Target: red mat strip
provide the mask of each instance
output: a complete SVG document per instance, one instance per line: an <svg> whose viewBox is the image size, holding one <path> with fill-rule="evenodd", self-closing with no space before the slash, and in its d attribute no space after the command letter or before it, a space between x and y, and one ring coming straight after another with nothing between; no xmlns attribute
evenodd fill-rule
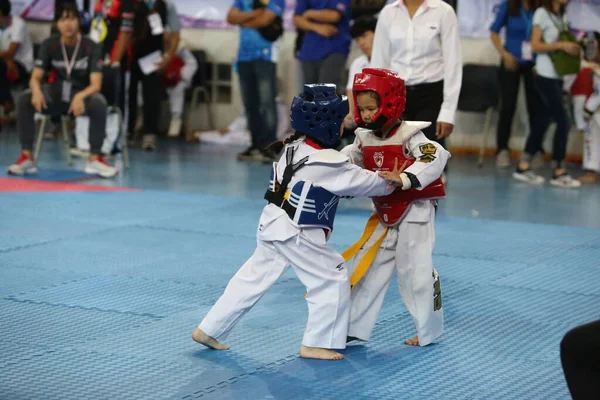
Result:
<svg viewBox="0 0 600 400"><path fill-rule="evenodd" d="M27 179L5 178L0 178L0 192L105 192L128 191L139 191L139 189L116 187L102 186L81 184L60 182L55 182L32 180Z"/></svg>

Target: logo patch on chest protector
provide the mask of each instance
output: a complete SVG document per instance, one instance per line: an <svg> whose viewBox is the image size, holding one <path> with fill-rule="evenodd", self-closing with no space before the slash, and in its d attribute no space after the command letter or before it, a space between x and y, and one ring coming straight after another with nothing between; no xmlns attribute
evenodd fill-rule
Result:
<svg viewBox="0 0 600 400"><path fill-rule="evenodd" d="M373 156L374 161L378 168L381 168L382 164L383 166L384 157L383 152L375 152Z"/></svg>
<svg viewBox="0 0 600 400"><path fill-rule="evenodd" d="M418 147L422 154L417 161L425 163L429 163L435 160L435 154L437 149L436 146L430 143L427 143L423 144L418 146L420 147Z"/></svg>

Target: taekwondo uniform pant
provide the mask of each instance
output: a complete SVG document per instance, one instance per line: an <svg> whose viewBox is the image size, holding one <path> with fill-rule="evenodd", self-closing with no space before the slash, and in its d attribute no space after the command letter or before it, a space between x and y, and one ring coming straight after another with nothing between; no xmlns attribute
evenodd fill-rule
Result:
<svg viewBox="0 0 600 400"><path fill-rule="evenodd" d="M600 173L600 111L596 111L590 119L588 127L585 130L584 141L583 169Z"/></svg>
<svg viewBox="0 0 600 400"><path fill-rule="evenodd" d="M248 312L285 271L291 265L300 281L308 289L305 298L308 304L308 320L302 343L306 346L333 349L345 349L350 310L350 288L348 274L342 257L337 251L327 245L323 229L303 229L295 236L284 240L263 240L259 231L256 251L230 281L224 292L198 327L208 335L218 340L223 339L246 312ZM290 293L291 296L302 296L302 293Z"/></svg>
<svg viewBox="0 0 600 400"><path fill-rule="evenodd" d="M427 222L410 222L405 219L398 225L389 229L370 268L363 277L352 289L351 296L352 302L351 317L348 335L365 341L369 339L377 319L394 270L396 270L400 295L415 324L421 347L431 343L441 335L443 328L443 310L441 300L441 285L437 272L434 268L432 256L435 240L434 227L435 211L431 204L430 215ZM379 223L370 238L354 258L350 272L353 273L369 248L375 244L385 230L385 226Z"/></svg>

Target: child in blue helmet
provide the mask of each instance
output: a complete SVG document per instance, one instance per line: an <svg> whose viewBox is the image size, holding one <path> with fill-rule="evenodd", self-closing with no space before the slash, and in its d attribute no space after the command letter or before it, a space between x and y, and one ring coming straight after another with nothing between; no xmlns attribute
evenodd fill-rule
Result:
<svg viewBox="0 0 600 400"><path fill-rule="evenodd" d="M350 309L350 290L349 279L342 256L327 243L333 224L338 202L341 197L380 196L391 193L395 186L372 172L350 163L347 157L333 149L338 145L343 121L349 110L347 97L336 95L336 85L326 84L304 85L303 93L294 98L291 108L291 125L296 132L293 136L272 146L275 151L285 150L279 161L274 163L269 186L264 198L269 202L264 208L258 224L256 250L229 282L224 292L192 334L194 340L214 350L226 350L230 347L220 342L245 313L249 311L286 270L291 266L307 290L306 296L309 312L307 325L300 350L300 357L333 360L343 359L343 355L331 349L345 349Z"/></svg>

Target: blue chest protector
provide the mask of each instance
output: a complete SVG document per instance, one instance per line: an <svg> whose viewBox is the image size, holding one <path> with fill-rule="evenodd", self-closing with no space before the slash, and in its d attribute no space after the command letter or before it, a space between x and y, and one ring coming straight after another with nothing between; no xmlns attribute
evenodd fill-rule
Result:
<svg viewBox="0 0 600 400"><path fill-rule="evenodd" d="M281 184L277 183L277 163L274 163L269 186L264 198L270 203L276 205L284 210L295 224L300 227L319 227L332 231L335 216L340 197L318 186L313 186L311 182L305 181L297 181L290 190L288 186L295 172L302 168L309 159L310 156L305 157L297 163L293 164L294 147L289 146L286 152L286 159L287 163Z"/></svg>

